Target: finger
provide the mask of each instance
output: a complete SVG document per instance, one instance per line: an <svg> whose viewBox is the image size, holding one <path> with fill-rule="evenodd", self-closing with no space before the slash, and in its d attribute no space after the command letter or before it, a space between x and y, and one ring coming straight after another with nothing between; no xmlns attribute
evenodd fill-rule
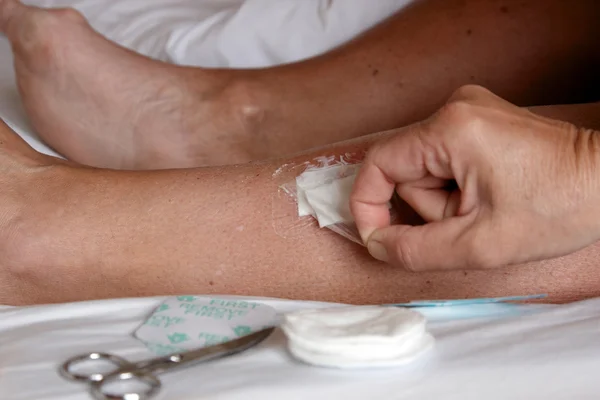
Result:
<svg viewBox="0 0 600 400"><path fill-rule="evenodd" d="M430 223L420 226L408 226L404 225L390 226L374 231L367 243L367 247L371 255L377 259L413 271L432 271L437 270L460 269L466 267L463 261L467 259L469 249L464 238L464 233L469 227L472 219L468 217L457 217Z"/></svg>
<svg viewBox="0 0 600 400"><path fill-rule="evenodd" d="M449 217L456 216L461 200L460 191L450 191L443 189L427 189L411 187L404 185L396 190L403 200L407 203L427 222L440 221Z"/></svg>
<svg viewBox="0 0 600 400"><path fill-rule="evenodd" d="M369 163L365 163L357 175L349 201L350 210L355 220L356 225L363 242L366 242L372 231L378 228L384 227L390 225L390 216L388 204L394 192L395 184L388 179L377 166Z"/></svg>
<svg viewBox="0 0 600 400"><path fill-rule="evenodd" d="M424 143L421 137L423 130L427 129L425 124L416 124L402 130L396 135L375 145L368 154L355 182L350 199L350 207L356 222L357 227L362 238L366 240L375 229L382 228L390 225L388 204L397 183L401 184L420 180L431 174L439 178L448 179L452 176L449 166L439 166L441 158L436 155L433 147Z"/></svg>
<svg viewBox="0 0 600 400"><path fill-rule="evenodd" d="M458 207L454 202L460 202L460 191L457 196L452 194L456 191L456 182L438 178L431 176L425 178L412 183L400 184L396 185L396 193L420 215L427 222L436 221L455 215L454 213Z"/></svg>

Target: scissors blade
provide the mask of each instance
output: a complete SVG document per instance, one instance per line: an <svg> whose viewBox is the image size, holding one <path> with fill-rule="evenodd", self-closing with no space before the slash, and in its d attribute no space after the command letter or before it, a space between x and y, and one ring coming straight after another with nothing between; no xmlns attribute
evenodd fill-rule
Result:
<svg viewBox="0 0 600 400"><path fill-rule="evenodd" d="M270 327L254 333L229 341L217 344L207 347L179 354L182 363L194 359L200 359L205 360L208 358L223 357L241 352L258 344L267 338L274 331L275 327Z"/></svg>
<svg viewBox="0 0 600 400"><path fill-rule="evenodd" d="M205 362L216 359L239 353L258 344L267 338L274 331L275 327L270 327L242 337L229 341L198 349L185 352L172 354L158 359L149 360L145 362L134 364L132 370L145 373L149 372L158 374L171 369L179 367L188 366L193 363ZM122 372L128 368L117 372Z"/></svg>

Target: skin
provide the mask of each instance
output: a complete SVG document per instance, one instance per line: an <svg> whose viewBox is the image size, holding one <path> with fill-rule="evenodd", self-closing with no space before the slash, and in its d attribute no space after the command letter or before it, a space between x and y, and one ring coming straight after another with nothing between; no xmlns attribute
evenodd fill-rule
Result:
<svg viewBox="0 0 600 400"><path fill-rule="evenodd" d="M224 293L373 304L428 298L455 298L548 292L551 301L562 302L599 295L600 279L596 266L600 248L594 244L566 257L490 271L452 271L416 274L375 261L365 249L325 230L310 226L297 229L300 236L282 238L280 212L294 212L289 203L274 208L278 180L272 176L282 165L313 160L316 156L366 151L374 137L366 137L293 156L274 156L405 124L428 116L461 84L471 80L485 84L517 104L584 101L590 97L581 87L595 88L594 81L587 79L595 65L596 23L594 2L530 1L526 2L464 1L422 1L334 53L303 63L261 71L209 71L156 64L92 36L84 21L74 12L49 12L20 7L12 0L0 0L0 28L8 34L14 47L19 84L29 116L45 140L77 162L99 166L157 168L228 163L266 157L270 160L243 165L158 171L118 171L88 168L72 162L67 163L35 153L3 125L0 130L1 207L0 222L0 303L29 304L115 297L202 293ZM598 124L596 104L538 108L535 111L590 127ZM194 116L180 132L162 107L168 110L191 110ZM112 69L105 79L98 79L90 63ZM123 125L123 115L130 117L130 106L140 113ZM105 91L131 82L130 90ZM144 78L137 85L131 71ZM152 99L150 108L139 98ZM224 124L235 120L237 128ZM447 12L437 12L441 3Z"/></svg>
<svg viewBox="0 0 600 400"><path fill-rule="evenodd" d="M420 0L338 49L305 61L271 68L248 70L186 68L154 61L117 46L93 31L80 14L73 10L48 11L24 6L16 0L0 0L0 30L6 33L14 49L17 80L30 120L42 138L60 153L79 163L100 167L132 169L148 169L231 164L278 157L398 127L426 118L445 102L454 90L465 84L481 84L507 100L521 106L585 102L598 99L599 29L600 10L595 0L569 2L562 0Z"/></svg>
<svg viewBox="0 0 600 400"><path fill-rule="evenodd" d="M494 268L563 256L595 243L600 237L600 180L596 173L600 164L600 131L579 128L566 122L544 118L510 104L482 88L469 86L457 91L445 106L429 120L407 128L405 132L381 141L372 147L357 177L350 203L359 231L374 258L414 271L484 268ZM406 224L390 225L387 202L395 191L428 222L417 227Z"/></svg>
<svg viewBox="0 0 600 400"><path fill-rule="evenodd" d="M312 160L317 156L354 152L359 154L370 146L368 141L382 137L362 138L353 143L340 144L293 158L236 166L164 171L116 171L86 168L47 157L33 151L6 127L1 126L0 167L4 171L2 178L0 240L0 302L7 304L30 304L128 296L146 296L191 293L224 293L371 304L421 299L548 293L550 301L561 302L596 296L600 293L600 275L596 266L600 248L596 243L570 256L509 268L485 271L457 271L413 273L374 260L365 249L333 233L311 226L303 227L295 237L282 237L276 217L293 215L295 205L275 200L280 179L272 176L282 165ZM293 170L284 180L292 179L301 170ZM382 136L401 135L401 131L387 132Z"/></svg>

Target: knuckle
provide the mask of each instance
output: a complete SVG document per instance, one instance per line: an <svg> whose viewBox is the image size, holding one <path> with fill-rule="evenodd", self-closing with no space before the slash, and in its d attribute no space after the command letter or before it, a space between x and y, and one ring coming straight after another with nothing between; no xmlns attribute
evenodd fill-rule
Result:
<svg viewBox="0 0 600 400"><path fill-rule="evenodd" d="M465 144L473 144L482 140L482 135L486 132L485 125L487 124L486 117L479 106L469 100L456 100L450 102L443 106L439 113L439 117L436 122L439 124L439 130L445 134L448 139Z"/></svg>
<svg viewBox="0 0 600 400"><path fill-rule="evenodd" d="M361 175L367 170L374 168L378 168L382 164L385 152L384 149L389 144L388 140L383 142L379 142L370 147L370 148L362 161L358 174Z"/></svg>
<svg viewBox="0 0 600 400"><path fill-rule="evenodd" d="M439 114L443 122L452 124L452 126L461 126L469 122L476 114L476 107L469 99L457 99L447 102L441 109Z"/></svg>
<svg viewBox="0 0 600 400"><path fill-rule="evenodd" d="M468 84L460 87L454 91L450 99L450 100L469 99L474 99L480 97L480 96L490 94L489 90L479 85L473 84Z"/></svg>
<svg viewBox="0 0 600 400"><path fill-rule="evenodd" d="M377 164L377 161L381 153L384 149L392 144L397 140L398 136L396 135L394 136L385 138L377 141L370 146L364 157L363 164Z"/></svg>
<svg viewBox="0 0 600 400"><path fill-rule="evenodd" d="M371 164L373 164L377 153L382 146L382 141L378 141L370 146L365 155L363 160L362 161L363 166Z"/></svg>

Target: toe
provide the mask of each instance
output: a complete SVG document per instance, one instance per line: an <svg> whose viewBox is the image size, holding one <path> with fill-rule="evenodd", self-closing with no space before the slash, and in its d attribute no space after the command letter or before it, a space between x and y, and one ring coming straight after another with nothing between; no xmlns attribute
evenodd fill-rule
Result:
<svg viewBox="0 0 600 400"><path fill-rule="evenodd" d="M17 25L13 22L26 7L18 0L0 0L0 32L8 34L13 26Z"/></svg>
<svg viewBox="0 0 600 400"><path fill-rule="evenodd" d="M79 25L87 23L84 16L76 10L71 8L63 8L49 9L26 5L19 0L0 0L0 31L6 34L12 40L17 40L27 32L33 29L37 32L44 31L48 31L48 28L56 28L61 26L77 24Z"/></svg>
<svg viewBox="0 0 600 400"><path fill-rule="evenodd" d="M5 32L11 43L13 51L20 64L25 66L32 72L41 72L37 69L48 70L50 66L57 64L65 48L72 47L65 44L74 44L87 28L87 23L84 17L77 11L73 9L46 9L24 5L16 0L0 0L0 26L0 30Z"/></svg>

